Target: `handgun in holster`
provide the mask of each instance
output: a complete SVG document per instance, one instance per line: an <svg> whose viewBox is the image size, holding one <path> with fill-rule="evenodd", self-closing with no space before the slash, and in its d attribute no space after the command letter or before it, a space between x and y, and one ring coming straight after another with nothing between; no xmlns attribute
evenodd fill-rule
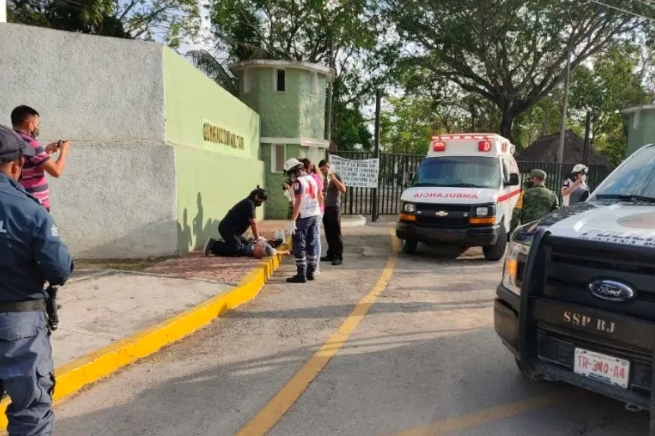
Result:
<svg viewBox="0 0 655 436"><path fill-rule="evenodd" d="M59 321L58 317L57 294L58 288L54 286L49 285L46 291L48 295L46 305L46 310L48 318L48 324L50 331L57 330Z"/></svg>

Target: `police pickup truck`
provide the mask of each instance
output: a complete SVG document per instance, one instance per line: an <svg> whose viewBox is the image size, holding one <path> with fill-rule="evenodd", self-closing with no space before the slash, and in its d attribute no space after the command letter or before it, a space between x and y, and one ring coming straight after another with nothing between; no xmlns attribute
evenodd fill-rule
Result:
<svg viewBox="0 0 655 436"><path fill-rule="evenodd" d="M555 380L567 382L626 403L631 410L651 410L651 436L655 436L655 407L655 394L652 398L655 331L655 144L643 147L629 157L604 180L585 202L555 211L541 220L521 226L512 234L494 307L494 323L496 332L513 355L521 372L531 380Z"/></svg>

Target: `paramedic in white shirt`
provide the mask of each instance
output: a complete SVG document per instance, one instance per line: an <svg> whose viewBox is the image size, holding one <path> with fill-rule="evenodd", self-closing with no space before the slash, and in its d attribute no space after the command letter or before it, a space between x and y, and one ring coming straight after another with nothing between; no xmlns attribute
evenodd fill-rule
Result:
<svg viewBox="0 0 655 436"><path fill-rule="evenodd" d="M284 164L284 171L291 177L294 202L292 215L288 227L288 232L292 234L293 252L297 270L296 275L286 279L290 283L304 283L308 280L314 280L317 263L316 240L319 218L321 214L319 203L322 199L323 194L319 189L313 177L305 172L303 164L297 159L291 158Z"/></svg>
<svg viewBox="0 0 655 436"><path fill-rule="evenodd" d="M563 198L562 204L564 207L584 201L589 197L589 188L586 183L586 179L588 171L588 167L582 164L576 164L574 167L569 178L564 183L561 191Z"/></svg>

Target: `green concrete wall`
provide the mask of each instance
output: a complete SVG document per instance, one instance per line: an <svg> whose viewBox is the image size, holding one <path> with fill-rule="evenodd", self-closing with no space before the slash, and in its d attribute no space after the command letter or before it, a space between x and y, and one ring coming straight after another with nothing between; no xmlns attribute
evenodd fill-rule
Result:
<svg viewBox="0 0 655 436"><path fill-rule="evenodd" d="M262 144L261 149L261 155L264 163L265 175L265 182L267 187L270 187L268 199L266 203L266 208L265 215L266 219L288 219L289 200L284 196L282 187L284 180L283 173L270 171L271 167L271 144ZM308 147L300 146L296 144L286 144L286 159L292 157L303 158L308 156Z"/></svg>
<svg viewBox="0 0 655 436"><path fill-rule="evenodd" d="M266 137L297 138L302 137L324 139L326 92L326 79L324 75L318 74L318 92L315 96L310 94L310 71L291 68L286 68L286 90L282 92L274 91L274 76L277 68L271 67L259 67L249 69L251 85L250 92L244 94L242 86L240 99L261 116L261 136ZM239 74L240 82L243 83L243 70Z"/></svg>
<svg viewBox="0 0 655 436"><path fill-rule="evenodd" d="M635 113L628 114L627 149L625 159L644 145L655 143L655 110L645 110L640 112L638 127L634 129L634 121Z"/></svg>
<svg viewBox="0 0 655 436"><path fill-rule="evenodd" d="M218 235L217 226L228 210L237 202L246 197L257 184L264 186L264 164L259 158L260 116L196 69L187 61L168 48L164 48L163 54L165 98L165 123L166 141L174 146L178 213L178 237L180 254L202 247L207 237ZM214 128L220 128L242 138L243 142L222 138L217 142L227 141L232 145L205 140L202 129L206 122ZM258 210L258 219L263 219L264 210Z"/></svg>

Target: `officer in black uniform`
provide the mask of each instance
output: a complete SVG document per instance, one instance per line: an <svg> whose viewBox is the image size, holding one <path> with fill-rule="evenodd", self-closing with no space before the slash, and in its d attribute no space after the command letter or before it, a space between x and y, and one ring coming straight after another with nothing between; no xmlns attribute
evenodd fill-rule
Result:
<svg viewBox="0 0 655 436"><path fill-rule="evenodd" d="M67 247L61 240L54 220L37 199L28 194L18 182L25 159L34 155L34 148L5 126L0 126L0 394L6 393L12 401L7 410L9 436L50 436L53 431L54 415L52 409L52 397L55 385L54 370L46 309L47 294L44 288L46 281L55 286L64 284L72 273L73 263Z"/></svg>

